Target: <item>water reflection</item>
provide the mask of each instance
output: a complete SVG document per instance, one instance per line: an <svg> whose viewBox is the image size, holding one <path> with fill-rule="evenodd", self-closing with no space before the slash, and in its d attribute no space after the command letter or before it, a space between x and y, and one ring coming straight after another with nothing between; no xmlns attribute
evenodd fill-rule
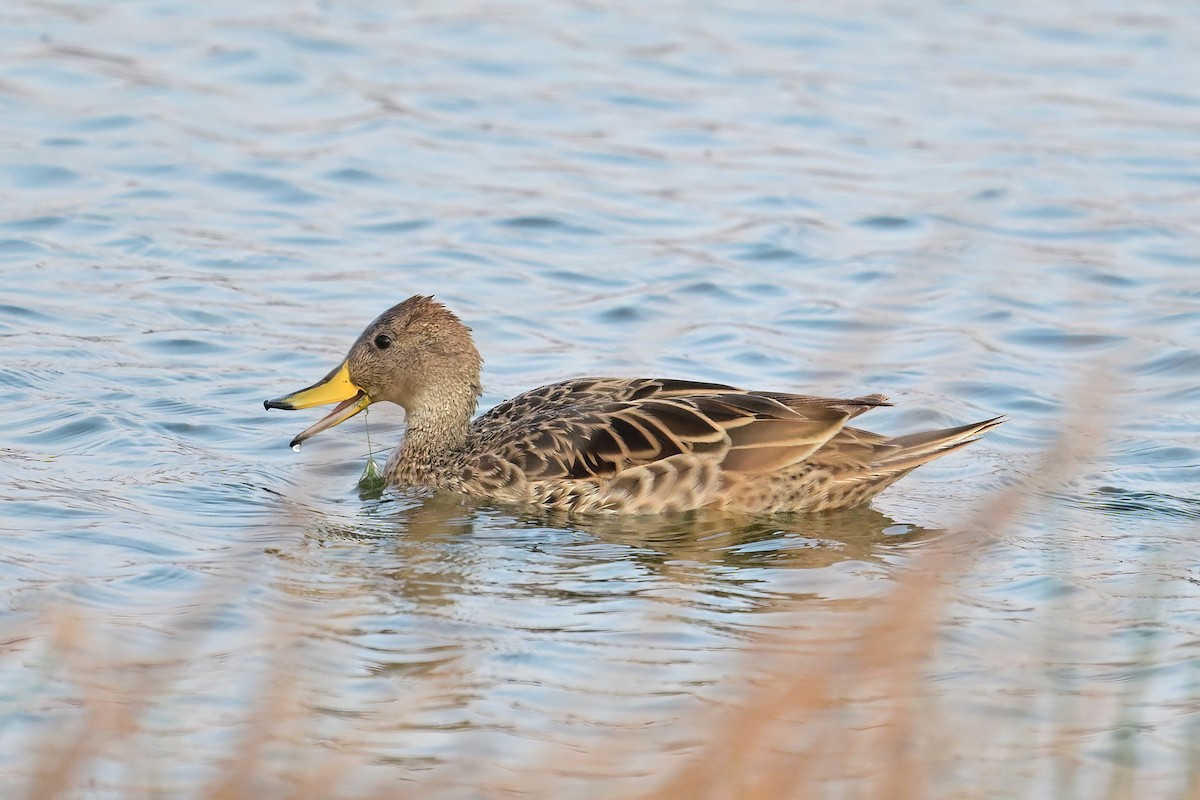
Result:
<svg viewBox="0 0 1200 800"><path fill-rule="evenodd" d="M732 612L777 608L779 601L821 594L795 591L797 570L823 570L846 562L884 567L908 548L942 534L940 530L900 522L870 507L837 514L754 516L705 511L648 517L567 516L521 507L500 507L449 493L398 492L363 506L357 520L322 520L314 508L306 509L309 544L336 555L328 572L309 562L321 577L319 592L325 597L331 573L353 594L369 586L416 613L486 596L525 596L558 604L585 603L599 598L636 597L653 590L689 590L698 606L720 608L719 597ZM304 593L303 576L293 571L291 591Z"/></svg>
<svg viewBox="0 0 1200 800"><path fill-rule="evenodd" d="M851 559L870 560L872 552L879 545L918 541L941 532L900 523L869 506L842 513L818 514L743 515L707 511L646 517L602 517L591 519L555 520L556 526L575 528L607 541L620 543L634 549L650 549L658 552L666 559L739 566L750 566L782 559L791 567L825 566L838 560Z"/></svg>

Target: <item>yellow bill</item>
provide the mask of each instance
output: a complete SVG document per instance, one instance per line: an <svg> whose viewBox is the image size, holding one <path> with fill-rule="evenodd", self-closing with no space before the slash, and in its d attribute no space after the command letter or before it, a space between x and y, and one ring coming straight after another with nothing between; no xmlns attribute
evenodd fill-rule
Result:
<svg viewBox="0 0 1200 800"><path fill-rule="evenodd" d="M372 401L350 378L348 363L344 362L319 381L305 389L264 402L265 409L295 410L334 403L338 403L331 413L297 435L290 443L291 447L296 448L305 440L354 416L366 408Z"/></svg>

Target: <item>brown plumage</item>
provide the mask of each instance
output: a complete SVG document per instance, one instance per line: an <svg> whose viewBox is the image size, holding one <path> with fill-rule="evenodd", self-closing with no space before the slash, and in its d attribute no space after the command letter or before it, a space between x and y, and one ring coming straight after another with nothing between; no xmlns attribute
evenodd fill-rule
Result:
<svg viewBox="0 0 1200 800"><path fill-rule="evenodd" d="M962 447L1004 420L997 418L953 428L891 438L846 426L847 421L873 408L890 405L882 395L837 399L741 389L725 385L666 379L578 378L534 389L501 404L471 421L479 397L481 360L468 330L453 313L429 297L415 296L386 311L354 343L344 363L315 385L263 404L268 408L295 409L336 402L335 411L296 437L293 444L351 417L372 402L391 401L407 409L407 432L384 469L389 484L419 486L574 512L654 513L709 508L746 512L810 512L859 506L916 467Z"/></svg>

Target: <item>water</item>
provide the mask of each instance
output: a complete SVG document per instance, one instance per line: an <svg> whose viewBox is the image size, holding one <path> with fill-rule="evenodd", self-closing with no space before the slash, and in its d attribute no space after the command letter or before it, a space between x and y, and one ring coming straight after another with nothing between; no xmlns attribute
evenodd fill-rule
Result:
<svg viewBox="0 0 1200 800"><path fill-rule="evenodd" d="M24 781L41 742L74 723L80 692L104 689L119 709L168 668L137 752L167 786L201 786L246 736L245 721L271 702L281 666L304 666L293 693L306 713L284 740L362 756L373 779L457 790L550 782L564 792L645 790L703 742L693 715L737 701L752 644L766 631L854 624L917 555L1003 488L1050 469L1062 433L1083 430L1090 452L987 547L956 588L933 673L945 713L991 724L1018 717L1043 726L1056 712L1014 700L1035 691L1112 700L1105 687L1140 684L1139 779L1172 788L1196 736L1198 469L1200 465L1200 92L1200 13L1185 3L990 4L590 3L38 3L14 0L0 9L0 561L5 650L0 666L0 774ZM363 414L294 454L286 443L317 415L264 413L261 400L310 384L336 364L363 325L390 304L415 293L434 293L471 324L485 360L485 407L528 387L578 374L663 375L834 395L887 392L897 407L872 413L864 426L891 434L1009 414L1013 421L965 451L922 469L861 512L818 519L664 521L561 526L484 504L358 489L367 453ZM1106 769L1121 759L1116 711L1086 719L1088 767ZM371 409L372 441L394 443L403 427L399 410ZM131 785L116 756L95 766L95 795ZM1030 678L1029 661L1048 658L1050 677Z"/></svg>

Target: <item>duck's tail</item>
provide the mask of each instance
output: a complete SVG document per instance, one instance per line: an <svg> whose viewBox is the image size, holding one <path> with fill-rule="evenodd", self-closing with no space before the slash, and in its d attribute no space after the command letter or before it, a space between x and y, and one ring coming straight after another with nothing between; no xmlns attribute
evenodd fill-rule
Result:
<svg viewBox="0 0 1200 800"><path fill-rule="evenodd" d="M880 458L873 466L877 472L898 477L921 465L955 451L975 441L985 432L1005 422L1007 417L999 416L990 419L962 426L918 433L892 438L887 443L890 447L882 453Z"/></svg>

